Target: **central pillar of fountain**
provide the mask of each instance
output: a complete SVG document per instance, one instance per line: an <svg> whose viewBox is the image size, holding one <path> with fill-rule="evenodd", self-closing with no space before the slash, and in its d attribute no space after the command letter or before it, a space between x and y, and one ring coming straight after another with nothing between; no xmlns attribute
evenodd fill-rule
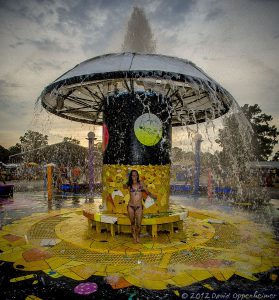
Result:
<svg viewBox="0 0 279 300"><path fill-rule="evenodd" d="M108 96L103 108L103 173L102 177L103 187L103 192L102 196L104 209L106 212L117 213L126 213L130 194L127 185L128 177L131 170L137 170L140 176L140 180L143 181L152 195L156 196L156 200L151 199L144 194L144 200L143 204L145 213L160 213L168 210L169 206L170 180L170 162L171 140L171 114L172 110L170 102L168 98L154 92L142 91L135 92L124 92Z"/></svg>

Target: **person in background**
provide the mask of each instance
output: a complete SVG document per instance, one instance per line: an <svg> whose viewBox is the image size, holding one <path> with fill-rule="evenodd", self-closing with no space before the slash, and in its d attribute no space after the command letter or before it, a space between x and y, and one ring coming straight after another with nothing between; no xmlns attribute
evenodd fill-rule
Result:
<svg viewBox="0 0 279 300"><path fill-rule="evenodd" d="M5 185L6 183L5 179L6 175L6 171L5 171L3 166L1 164L0 167L0 181L2 181Z"/></svg>
<svg viewBox="0 0 279 300"><path fill-rule="evenodd" d="M73 182L74 183L76 183L76 185L79 181L81 173L81 169L77 166L76 166L72 169L71 174Z"/></svg>
<svg viewBox="0 0 279 300"><path fill-rule="evenodd" d="M75 166L71 171L72 180L73 184L73 189L76 194L78 187L81 174L81 169L77 166Z"/></svg>

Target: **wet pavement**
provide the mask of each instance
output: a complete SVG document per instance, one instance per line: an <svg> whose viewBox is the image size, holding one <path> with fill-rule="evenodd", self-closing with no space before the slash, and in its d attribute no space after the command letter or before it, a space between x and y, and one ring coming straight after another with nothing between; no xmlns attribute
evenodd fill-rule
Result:
<svg viewBox="0 0 279 300"><path fill-rule="evenodd" d="M237 208L219 199L209 201L205 198L195 198L183 195L171 196L172 209L179 207L189 212L189 217L185 220L183 232L175 232L173 236L166 232L161 232L156 240L147 234L142 236L140 245L133 244L130 235L122 234L112 238L107 231L99 235L88 227L86 218L82 214L83 207L98 208L101 199L96 196L95 203L90 202L84 195L60 194L49 202L45 192L15 192L13 199L0 199L0 219L1 223L0 240L0 299L182 299L239 299L243 298L258 299L262 298L275 299L279 292L278 284L279 280L279 247L276 239L278 210L276 206L277 200L273 200L273 205L266 206L256 212L250 212L242 208Z"/></svg>

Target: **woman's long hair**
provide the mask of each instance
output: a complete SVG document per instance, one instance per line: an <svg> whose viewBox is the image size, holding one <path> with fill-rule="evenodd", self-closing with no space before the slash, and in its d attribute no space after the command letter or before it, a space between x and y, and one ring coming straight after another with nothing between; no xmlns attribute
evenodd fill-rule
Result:
<svg viewBox="0 0 279 300"><path fill-rule="evenodd" d="M127 186L132 187L133 182L132 179L132 172L136 172L137 176L137 182L139 183L140 182L139 178L139 174L137 170L131 170L129 174L127 185Z"/></svg>

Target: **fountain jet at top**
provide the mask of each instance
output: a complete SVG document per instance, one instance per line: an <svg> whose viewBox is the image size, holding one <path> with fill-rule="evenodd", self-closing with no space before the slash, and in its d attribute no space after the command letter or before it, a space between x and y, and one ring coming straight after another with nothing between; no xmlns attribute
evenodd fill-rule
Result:
<svg viewBox="0 0 279 300"><path fill-rule="evenodd" d="M129 169L136 168L147 184L150 191L156 195L158 200L155 204L146 209L146 212L158 212L167 211L169 204L170 158L171 142L171 127L194 124L217 118L228 112L234 100L230 94L204 72L190 61L174 57L154 54L138 53L155 50L155 43L147 21L146 32L134 34L129 26L125 39L128 48L133 47L140 52L127 52L103 55L84 61L58 78L44 89L41 95L41 100L43 107L52 113L64 118L85 123L103 125L103 160L104 164L103 173L103 200L108 210L114 212L126 212L126 206L129 198L128 191L123 185L127 179L127 173ZM142 17L141 9L135 9L128 25L137 30L137 23ZM135 37L148 38L145 44Z"/></svg>
<svg viewBox="0 0 279 300"><path fill-rule="evenodd" d="M122 47L123 52L151 53L156 53L156 44L151 28L143 10L137 7L135 7L128 22L127 30Z"/></svg>

